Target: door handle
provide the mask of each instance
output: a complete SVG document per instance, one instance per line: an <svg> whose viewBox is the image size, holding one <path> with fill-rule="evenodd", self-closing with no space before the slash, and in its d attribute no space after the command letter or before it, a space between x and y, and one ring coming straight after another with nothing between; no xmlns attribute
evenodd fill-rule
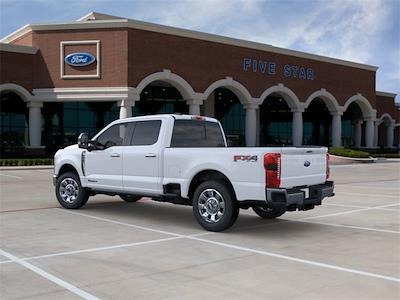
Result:
<svg viewBox="0 0 400 300"><path fill-rule="evenodd" d="M120 154L118 153L113 153L109 156L114 157L120 157Z"/></svg>
<svg viewBox="0 0 400 300"><path fill-rule="evenodd" d="M148 153L144 156L147 157L156 157L156 154L152 153Z"/></svg>

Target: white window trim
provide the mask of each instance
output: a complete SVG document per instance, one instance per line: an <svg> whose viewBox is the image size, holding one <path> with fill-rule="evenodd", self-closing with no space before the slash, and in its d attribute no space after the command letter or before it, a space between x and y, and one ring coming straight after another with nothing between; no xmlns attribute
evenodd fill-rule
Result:
<svg viewBox="0 0 400 300"><path fill-rule="evenodd" d="M61 41L60 44L60 75L61 79L79 79L96 78L100 78L100 40L83 40L81 41ZM96 70L96 74L84 75L66 75L65 72L64 61L65 51L65 45L96 45L96 64L97 62Z"/></svg>

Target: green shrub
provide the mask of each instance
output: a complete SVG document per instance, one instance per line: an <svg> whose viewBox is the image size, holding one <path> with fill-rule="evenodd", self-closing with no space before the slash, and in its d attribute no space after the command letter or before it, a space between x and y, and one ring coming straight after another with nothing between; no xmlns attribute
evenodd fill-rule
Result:
<svg viewBox="0 0 400 300"><path fill-rule="evenodd" d="M329 148L329 153L333 155L346 157L357 158L369 158L370 156L370 154L368 152L356 150L349 149L343 148Z"/></svg>
<svg viewBox="0 0 400 300"><path fill-rule="evenodd" d="M53 159L51 158L22 158L20 159L0 159L0 166L26 166L45 165L52 165L53 163Z"/></svg>

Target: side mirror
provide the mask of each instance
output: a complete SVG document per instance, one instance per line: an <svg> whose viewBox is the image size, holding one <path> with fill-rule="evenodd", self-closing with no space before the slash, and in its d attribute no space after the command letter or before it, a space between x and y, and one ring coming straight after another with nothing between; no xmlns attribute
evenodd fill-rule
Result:
<svg viewBox="0 0 400 300"><path fill-rule="evenodd" d="M88 148L89 138L87 133L81 133L78 138L78 147L83 149L87 149Z"/></svg>

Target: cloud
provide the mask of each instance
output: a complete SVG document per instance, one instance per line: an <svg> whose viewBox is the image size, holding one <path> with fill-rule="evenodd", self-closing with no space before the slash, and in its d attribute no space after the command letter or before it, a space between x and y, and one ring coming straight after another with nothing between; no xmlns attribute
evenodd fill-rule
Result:
<svg viewBox="0 0 400 300"><path fill-rule="evenodd" d="M379 66L377 81L377 89L399 92L400 78L399 32L390 34L390 28L400 27L399 14L399 2L387 0L297 1L280 1L263 1L225 0L215 1L207 0L203 1L169 1L160 3L160 7L145 14L139 9L131 17L140 18L145 15L150 16L150 21L173 26L212 33L269 44L279 47L288 48L296 50Z"/></svg>
<svg viewBox="0 0 400 300"><path fill-rule="evenodd" d="M75 20L91 11L97 11L113 15L233 37L311 53L380 66L377 78L377 88L400 93L400 0L333 0L329 1L315 0L300 1L296 0L287 0L283 1L271 0L262 1L258 0L153 0L143 1L113 0L113 5L108 1L102 0L82 1L70 0L66 6L62 0L37 0L33 1L1 0L1 33L5 30L11 31L23 25L19 23ZM32 14L32 9L37 12Z"/></svg>

